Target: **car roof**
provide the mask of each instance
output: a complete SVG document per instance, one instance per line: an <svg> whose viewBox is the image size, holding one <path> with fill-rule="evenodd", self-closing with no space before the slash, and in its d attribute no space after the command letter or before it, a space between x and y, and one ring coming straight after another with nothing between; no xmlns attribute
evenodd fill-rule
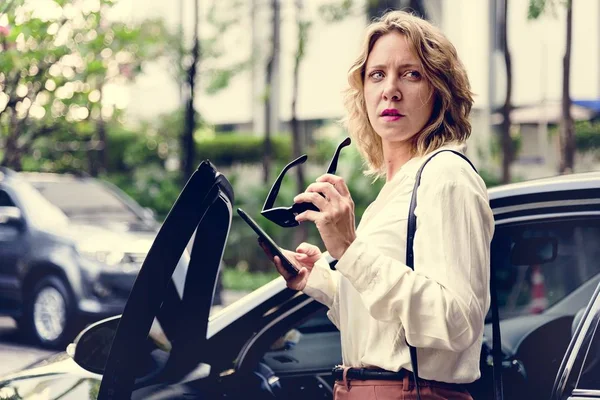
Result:
<svg viewBox="0 0 600 400"><path fill-rule="evenodd" d="M594 171L585 173L567 174L530 180L517 183L507 184L491 188L488 191L490 200L502 199L508 197L551 192L572 190L595 189L600 188L600 171Z"/></svg>
<svg viewBox="0 0 600 400"><path fill-rule="evenodd" d="M63 182L74 181L88 178L92 178L85 175L79 175L68 173L61 174L57 173L39 172L19 172L18 175L28 181L37 182Z"/></svg>

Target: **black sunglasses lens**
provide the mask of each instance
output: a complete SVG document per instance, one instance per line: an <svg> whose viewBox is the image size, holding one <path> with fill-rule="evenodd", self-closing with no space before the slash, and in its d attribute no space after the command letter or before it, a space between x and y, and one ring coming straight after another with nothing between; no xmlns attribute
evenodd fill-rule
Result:
<svg viewBox="0 0 600 400"><path fill-rule="evenodd" d="M292 227L300 224L295 220L295 215L290 208L278 208L262 211L261 213L264 217L277 224L283 227Z"/></svg>

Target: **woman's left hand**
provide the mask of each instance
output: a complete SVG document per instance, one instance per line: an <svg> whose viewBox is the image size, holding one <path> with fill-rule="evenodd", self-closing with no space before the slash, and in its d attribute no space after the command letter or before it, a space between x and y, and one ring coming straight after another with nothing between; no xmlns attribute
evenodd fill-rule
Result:
<svg viewBox="0 0 600 400"><path fill-rule="evenodd" d="M314 222L327 249L332 257L339 260L355 239L355 223L354 204L347 186L342 178L331 174L326 174L317 178L316 182L308 186L305 192L298 195L294 198L294 203L308 202L313 203L320 211L308 210L296 216L297 222L310 221Z"/></svg>

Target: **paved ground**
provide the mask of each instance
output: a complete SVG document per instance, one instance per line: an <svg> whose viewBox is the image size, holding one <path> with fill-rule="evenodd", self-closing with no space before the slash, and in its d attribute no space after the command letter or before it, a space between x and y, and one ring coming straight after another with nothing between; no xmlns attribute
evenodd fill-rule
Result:
<svg viewBox="0 0 600 400"><path fill-rule="evenodd" d="M40 349L33 347L26 343L21 338L14 322L11 318L0 317L0 376L13 371L18 370L30 364L47 357L55 352Z"/></svg>
<svg viewBox="0 0 600 400"><path fill-rule="evenodd" d="M0 317L0 377L8 373L19 370L39 360L46 358L56 352L37 348L24 341L11 318L4 317ZM223 291L223 301L224 305L230 304L245 295L245 293Z"/></svg>

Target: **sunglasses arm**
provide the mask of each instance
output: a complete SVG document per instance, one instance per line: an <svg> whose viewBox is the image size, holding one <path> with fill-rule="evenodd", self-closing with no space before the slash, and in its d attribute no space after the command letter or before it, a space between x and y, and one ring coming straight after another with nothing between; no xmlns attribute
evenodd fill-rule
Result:
<svg viewBox="0 0 600 400"><path fill-rule="evenodd" d="M327 174L335 174L337 168L339 156L341 152L342 148L346 147L346 146L350 145L351 141L350 137L348 137L342 141L338 146L331 161L327 170Z"/></svg>
<svg viewBox="0 0 600 400"><path fill-rule="evenodd" d="M278 194L284 177L287 171L293 167L297 165L302 164L307 160L307 155L305 154L290 162L290 163L285 166L278 176L271 188L271 189L263 206L263 211L273 208L276 199Z"/></svg>

